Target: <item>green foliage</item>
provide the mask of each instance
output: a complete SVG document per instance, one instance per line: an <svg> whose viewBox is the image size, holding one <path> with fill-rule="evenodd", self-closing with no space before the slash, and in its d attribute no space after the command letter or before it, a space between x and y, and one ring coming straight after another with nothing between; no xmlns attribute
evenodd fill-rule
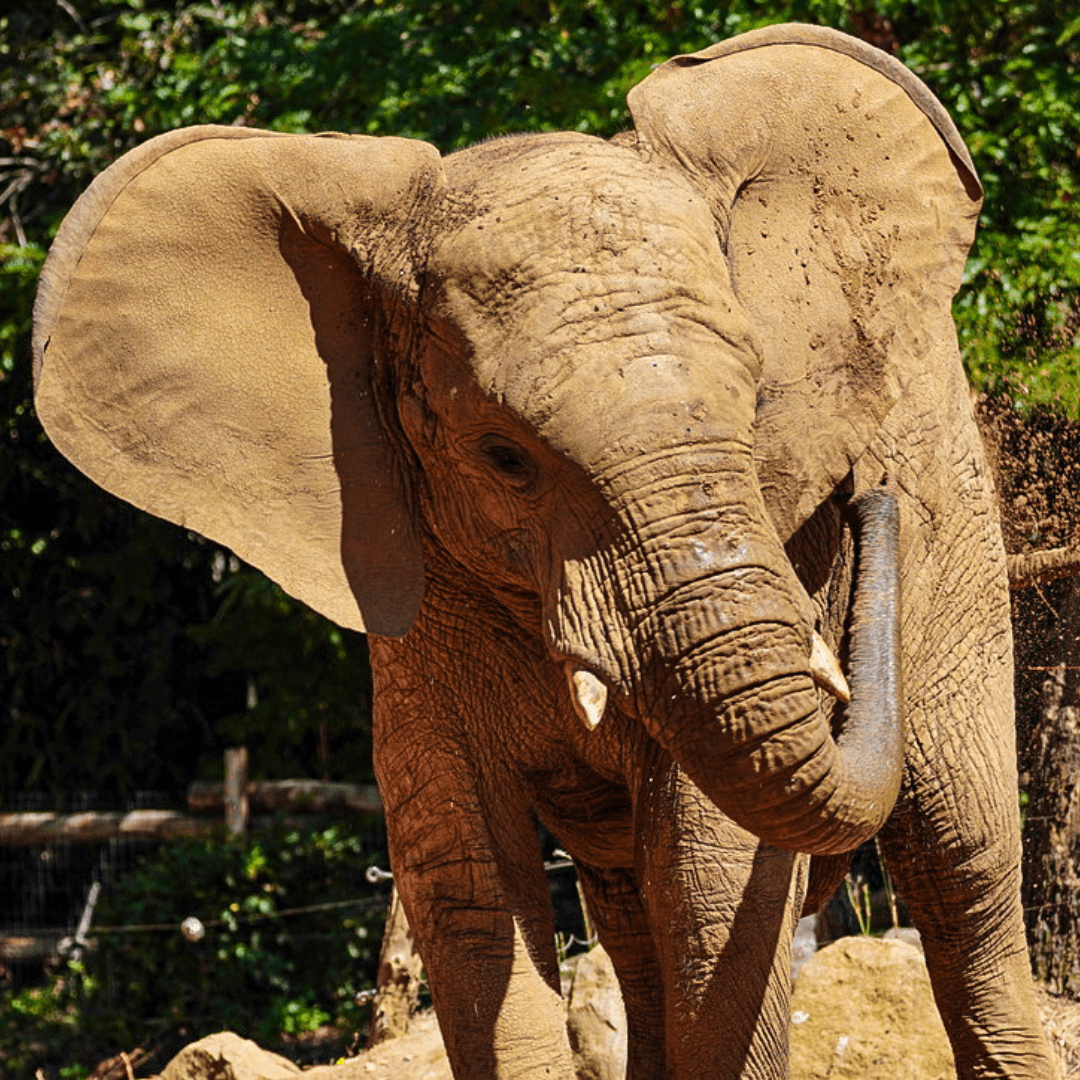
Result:
<svg viewBox="0 0 1080 1080"><path fill-rule="evenodd" d="M97 946L64 963L44 987L0 992L0 1073L31 1076L36 1068L89 1070L99 1061L137 1046L156 1049L155 1065L163 1065L182 1045L224 1028L295 1058L303 1058L304 1036L332 1023L338 1033L336 1041L323 1043L318 1052L323 1059L345 1050L370 1019L355 1002L356 993L374 985L387 897L362 881L365 858L361 836L335 826L301 832L287 830L225 842L193 840L166 845L125 878L98 906L91 935ZM181 922L192 915L201 919L207 929L203 940L189 943L179 932ZM361 901L332 907L335 901Z"/></svg>
<svg viewBox="0 0 1080 1080"><path fill-rule="evenodd" d="M336 626L288 598L263 575L216 550L210 576L220 580L215 591L215 612L206 622L188 627L188 636L202 650L207 678L230 687L243 680L247 690L243 702L234 696L231 711L220 702L215 732L228 745L248 745L250 773L266 779L294 777L305 762L309 771L331 779L372 779L370 740L371 680L364 637Z"/></svg>
<svg viewBox="0 0 1080 1080"><path fill-rule="evenodd" d="M224 745L249 742L253 775L370 779L370 681L363 638L318 618L212 544L122 505L74 472L48 443L33 414L29 352L30 315L38 270L58 221L91 176L148 134L194 120L232 122L235 95L219 72L243 41L236 28L264 24L256 5L239 9L101 1L70 7L30 5L0 19L0 187L8 216L0 230L0 687L0 791L45 790L60 804L72 792L89 788L121 800L140 787L180 792L193 777L217 773Z"/></svg>
<svg viewBox="0 0 1080 1080"><path fill-rule="evenodd" d="M985 188L985 203L976 242L955 309L961 343L974 383L981 387L1008 384L1019 390L1018 404L1050 403L1076 417L1080 411L1080 226L1080 21L1055 3L938 3L931 5L894 5L901 13L924 7L938 22L912 25L912 40L899 50L900 57L921 73L948 106L967 141ZM898 17L897 32L903 36L906 26Z"/></svg>

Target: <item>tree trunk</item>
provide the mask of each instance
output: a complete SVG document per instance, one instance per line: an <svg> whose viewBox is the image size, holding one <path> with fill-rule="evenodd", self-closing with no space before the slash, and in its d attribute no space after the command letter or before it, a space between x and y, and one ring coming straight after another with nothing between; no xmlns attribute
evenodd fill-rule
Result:
<svg viewBox="0 0 1080 1080"><path fill-rule="evenodd" d="M1080 999L1080 580L1070 579L1039 589L1029 589L1014 596L1014 622L1017 632L1018 689L1018 718L1020 722L1022 786L1028 795L1024 831L1024 904L1033 971L1053 992Z"/></svg>
<svg viewBox="0 0 1080 1080"><path fill-rule="evenodd" d="M382 943L375 998L368 1046L406 1034L412 1017L418 1008L422 968L422 963L415 949L411 930L395 886L393 892Z"/></svg>

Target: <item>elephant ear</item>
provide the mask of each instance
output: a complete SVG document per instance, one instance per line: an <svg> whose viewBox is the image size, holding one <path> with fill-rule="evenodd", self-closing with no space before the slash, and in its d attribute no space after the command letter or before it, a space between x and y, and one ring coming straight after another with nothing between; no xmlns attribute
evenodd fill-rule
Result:
<svg viewBox="0 0 1080 1080"><path fill-rule="evenodd" d="M929 364L959 363L950 310L973 234L983 194L967 150L946 112L921 81L890 56L834 30L785 24L746 34L695 54L670 59L630 92L629 101L641 152L669 162L690 176L709 201L731 269L733 288L757 333L763 359L754 439L763 495L785 541L844 477L869 444L907 383Z"/></svg>
<svg viewBox="0 0 1080 1080"><path fill-rule="evenodd" d="M40 419L59 450L105 489L146 510L225 544L313 608L344 626L390 635L404 634L418 610L424 580L421 553L404 478L378 417L372 380L386 375L377 358L389 348L390 309L408 293L413 276L405 236L418 204L442 175L438 151L412 140L343 136L300 136L222 127L198 127L173 132L142 145L100 175L65 219L44 270L35 309L35 402Z"/></svg>

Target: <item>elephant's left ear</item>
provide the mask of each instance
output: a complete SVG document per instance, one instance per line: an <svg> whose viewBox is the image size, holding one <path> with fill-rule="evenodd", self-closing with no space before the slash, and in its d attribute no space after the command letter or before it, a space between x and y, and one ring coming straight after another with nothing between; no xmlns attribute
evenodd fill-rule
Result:
<svg viewBox="0 0 1080 1080"><path fill-rule="evenodd" d="M907 382L931 367L960 364L950 310L974 231L983 195L970 157L949 117L924 84L898 61L854 38L820 27L784 24L749 33L695 54L671 59L630 92L629 101L641 152L666 161L688 174L709 201L737 296L759 335L763 359L755 437L761 488L782 537L787 538L831 491L865 450Z"/></svg>
<svg viewBox="0 0 1080 1080"><path fill-rule="evenodd" d="M405 633L418 610L423 586L421 543L411 509L408 473L395 455L395 439L378 407L378 386L389 381L390 359L408 336L408 319L393 315L416 289L415 250L425 203L442 181L438 150L420 141L356 136L304 136L207 125L168 133L128 153L97 178L64 221L43 272L35 310L35 402L39 417L57 447L92 479L122 499L225 544L298 598L343 625L391 636Z"/></svg>

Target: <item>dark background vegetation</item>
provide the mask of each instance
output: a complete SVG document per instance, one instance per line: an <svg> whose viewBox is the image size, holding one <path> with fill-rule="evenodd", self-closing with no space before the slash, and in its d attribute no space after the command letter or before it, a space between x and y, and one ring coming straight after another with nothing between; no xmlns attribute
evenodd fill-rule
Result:
<svg viewBox="0 0 1080 1080"><path fill-rule="evenodd" d="M28 348L35 281L59 221L94 175L137 143L180 125L213 122L294 131L338 130L425 138L446 152L505 131L575 129L607 137L629 125L624 93L659 61L761 25L784 21L822 23L853 33L895 54L922 76L949 109L965 137L987 190L981 228L954 311L972 383L1005 396L1018 410L1051 409L1074 418L1080 408L1080 11L1057 0L803 0L799 2L628 0L361 0L29 0L0 7L0 387L0 809L11 809L32 795L59 809L87 789L120 803L149 788L178 797L193 778L218 775L223 746L247 744L253 776L370 780L370 686L364 638L321 620L215 544L126 507L82 478L50 447L33 415ZM262 868L249 880L272 885L281 874Z"/></svg>

